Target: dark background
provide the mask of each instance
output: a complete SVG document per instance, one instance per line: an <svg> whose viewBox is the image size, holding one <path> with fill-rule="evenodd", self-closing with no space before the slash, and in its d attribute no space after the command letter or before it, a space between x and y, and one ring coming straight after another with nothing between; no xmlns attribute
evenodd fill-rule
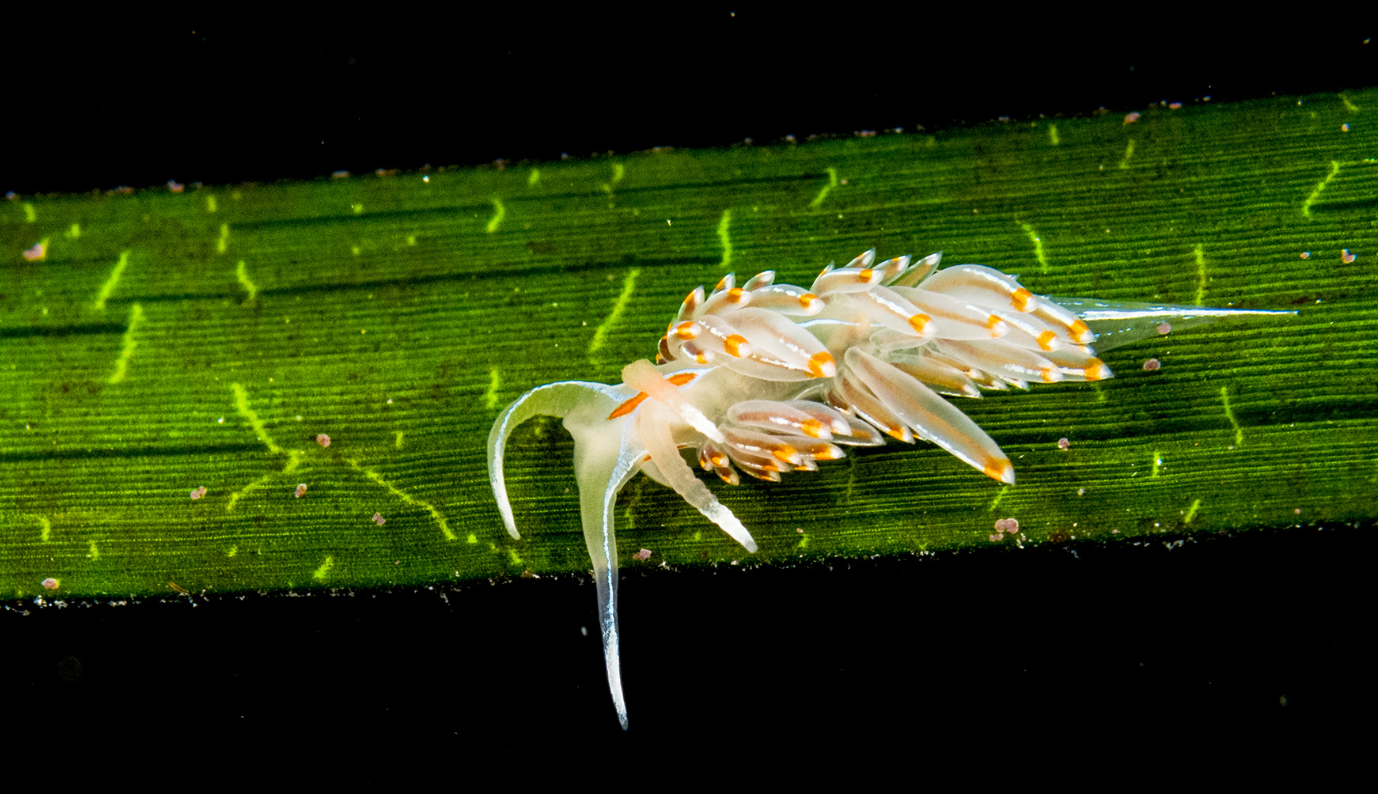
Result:
<svg viewBox="0 0 1378 794"><path fill-rule="evenodd" d="M658 6L625 13L603 9L537 13L514 4L498 11L444 10L409 15L373 10L367 18L340 11L306 23L260 13L57 19L10 27L1 53L9 71L0 192L67 192L200 181L211 184L329 176L332 171L472 164L641 150L656 146L699 147L900 127L935 129L996 118L1090 113L1100 106L1123 113L1163 100L1189 103L1208 94L1215 101L1372 86L1378 79L1378 46L1361 43L1373 31L1328 22L1321 36L1302 19L1237 20L1227 24L1167 13L1125 19L1099 11L1068 20L979 9L964 18L939 17L930 6L904 14L717 6L706 10Z"/></svg>
<svg viewBox="0 0 1378 794"><path fill-rule="evenodd" d="M623 581L624 670L633 730L619 731L605 687L592 586L570 577L378 593L154 599L124 608L73 602L62 609L12 601L0 615L0 710L11 736L50 748L130 747L167 768L190 753L221 774L256 778L268 758L284 760L307 781L414 782L444 772L453 786L490 774L519 780L546 769L578 781L740 768L785 775L841 763L862 773L899 762L935 770L971 758L970 774L1040 758L1079 768L1090 762L1162 767L1259 751L1269 766L1320 768L1366 739L1351 718L1370 720L1375 698L1360 637L1371 634L1372 525L1194 537L1181 547L1075 545L902 560L844 561L790 569L635 574ZM392 16L299 24L249 14L146 20L116 16L75 29L52 19L10 29L0 192L64 192L197 181L212 183L324 177L331 172L577 157L660 146L695 147L921 125L930 131L993 118L1135 110L1158 101L1230 100L1371 86L1378 82L1378 45L1362 43L1371 31L1331 26L1318 38L1301 22L1258 29L1168 17L1082 20L1074 27L979 12L964 20L733 8L542 14L514 5L504 13Z"/></svg>

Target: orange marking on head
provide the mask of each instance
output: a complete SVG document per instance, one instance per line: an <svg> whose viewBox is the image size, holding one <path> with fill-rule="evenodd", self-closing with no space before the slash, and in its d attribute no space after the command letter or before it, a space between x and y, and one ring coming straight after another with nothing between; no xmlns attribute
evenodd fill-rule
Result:
<svg viewBox="0 0 1378 794"><path fill-rule="evenodd" d="M928 316L920 313L912 316L908 319L909 326L917 333L921 335L926 335L928 327L932 319Z"/></svg>
<svg viewBox="0 0 1378 794"><path fill-rule="evenodd" d="M750 346L746 339L740 335L736 334L732 334L724 340L724 348L727 353L734 357L741 357L750 355Z"/></svg>
<svg viewBox="0 0 1378 794"><path fill-rule="evenodd" d="M1045 351L1052 351L1056 338L1056 334L1050 330L1042 332L1037 338L1037 342L1040 348Z"/></svg>
<svg viewBox="0 0 1378 794"><path fill-rule="evenodd" d="M673 332L677 338L684 340L691 340L697 338L701 331L701 326L694 322L690 321L684 321L673 327Z"/></svg>
<svg viewBox="0 0 1378 794"><path fill-rule="evenodd" d="M815 460L831 460L839 458L836 447L829 446L819 451L813 453L812 456Z"/></svg>
<svg viewBox="0 0 1378 794"><path fill-rule="evenodd" d="M646 454L641 461L643 464L650 461L652 459L650 454Z"/></svg>
<svg viewBox="0 0 1378 794"><path fill-rule="evenodd" d="M818 297L812 293L805 293L799 296L798 300L801 306L806 309L811 308L814 302L818 300Z"/></svg>
<svg viewBox="0 0 1378 794"><path fill-rule="evenodd" d="M694 373L682 372L670 376L665 379L670 383L678 387L683 386L693 381L696 376Z"/></svg>
<svg viewBox="0 0 1378 794"><path fill-rule="evenodd" d="M899 427L897 428L891 428L884 431L888 435L901 441L907 441L904 427Z"/></svg>
<svg viewBox="0 0 1378 794"><path fill-rule="evenodd" d="M725 288L727 282L727 278L725 275L714 287L715 290L721 290Z"/></svg>
<svg viewBox="0 0 1378 794"><path fill-rule="evenodd" d="M727 462L727 458L725 454L716 451L709 454L708 457L710 461L714 466L722 468L726 466Z"/></svg>
<svg viewBox="0 0 1378 794"><path fill-rule="evenodd" d="M709 362L709 360L703 351L695 355L695 362L701 365L707 365Z"/></svg>
<svg viewBox="0 0 1378 794"><path fill-rule="evenodd" d="M858 275L860 281L870 283L875 279L875 271L869 267L860 271Z"/></svg>
<svg viewBox="0 0 1378 794"><path fill-rule="evenodd" d="M1084 377L1089 381L1101 380L1110 377L1109 372L1109 368L1100 360L1096 358L1090 358L1084 371Z"/></svg>
<svg viewBox="0 0 1378 794"><path fill-rule="evenodd" d="M801 425L801 430L806 436L817 439L821 437L823 429L823 423L815 419L810 419L805 421Z"/></svg>
<svg viewBox="0 0 1378 794"><path fill-rule="evenodd" d="M1056 370L1052 368L1044 368L1041 372L1041 377L1044 383L1054 383L1054 374Z"/></svg>
<svg viewBox="0 0 1378 794"><path fill-rule="evenodd" d="M727 292L727 300L735 303L737 302L741 302L745 293L741 288L733 288Z"/></svg>
<svg viewBox="0 0 1378 794"><path fill-rule="evenodd" d="M609 421L629 414L636 409L639 404L646 399L648 395L642 391L635 396L618 406L607 418Z"/></svg>
<svg viewBox="0 0 1378 794"><path fill-rule="evenodd" d="M1071 323L1070 330L1076 341L1084 343L1092 341L1086 337L1091 336L1091 331L1088 325L1082 320L1078 318Z"/></svg>
<svg viewBox="0 0 1378 794"><path fill-rule="evenodd" d="M836 375L836 366L833 358L828 352L820 352L813 355L809 360L807 366L807 372L814 377L832 377Z"/></svg>
<svg viewBox="0 0 1378 794"><path fill-rule="evenodd" d="M1031 304L1033 297L1032 293L1024 288L1021 287L1012 294L1011 299L1013 307L1020 312L1027 312L1031 310Z"/></svg>

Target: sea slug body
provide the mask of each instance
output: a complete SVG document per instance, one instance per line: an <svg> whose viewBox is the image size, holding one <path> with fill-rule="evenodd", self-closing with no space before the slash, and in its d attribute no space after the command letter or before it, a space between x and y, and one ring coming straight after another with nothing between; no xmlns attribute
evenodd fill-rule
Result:
<svg viewBox="0 0 1378 794"><path fill-rule="evenodd" d="M619 385L564 380L532 389L500 413L488 440L490 481L504 526L518 538L502 469L506 439L516 426L537 414L561 417L573 437L584 533L596 581L607 675L619 720L626 729L628 716L620 677L617 611L617 554L612 512L618 492L639 472L672 489L749 551L758 549L749 531L694 473L680 450L725 482L737 485L741 474L776 482L787 472L816 470L819 463L846 457L845 447L881 446L888 437L906 443L929 441L996 481L1014 483L1014 467L998 445L947 398L979 398L982 390L1027 389L1030 383L1102 380L1114 375L1095 352L1159 334L1159 326L1169 319L1175 331L1228 315L1285 313L1045 297L1032 293L1010 275L977 264L940 268L940 252L915 260L905 255L877 263L872 249L840 268L826 267L808 289L774 282L774 271L762 272L738 286L730 273L708 293L700 287L689 293L659 343L656 365L642 359L625 366Z"/></svg>

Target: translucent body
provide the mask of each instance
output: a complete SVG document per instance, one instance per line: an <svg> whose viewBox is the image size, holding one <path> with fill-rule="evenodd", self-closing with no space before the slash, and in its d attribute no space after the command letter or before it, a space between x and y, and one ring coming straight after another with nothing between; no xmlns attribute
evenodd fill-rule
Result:
<svg viewBox="0 0 1378 794"><path fill-rule="evenodd" d="M757 542L685 462L681 449L693 451L702 468L735 485L739 472L777 482L784 472L816 470L818 463L845 456L840 446L873 446L885 443L881 432L905 443L928 440L998 482L1014 483L1014 467L994 441L942 395L979 397L981 389L1114 377L1086 343L1105 349L1157 334L1164 320L1179 329L1229 315L1294 314L1043 297L1026 290L1011 276L973 264L937 271L940 253L913 262L902 256L872 266L875 253L869 250L841 269L826 268L810 289L774 283L774 272L765 272L737 287L730 274L707 296L701 287L690 292L660 343L657 366L641 360L626 367L619 385L569 381L540 386L523 395L497 418L488 441L490 481L505 528L518 538L503 475L505 442L515 426L537 414L561 417L574 439L583 528L596 580L607 676L619 719L625 729L628 716L620 677L617 611L617 555L612 516L617 494L638 471L672 489L751 552Z"/></svg>

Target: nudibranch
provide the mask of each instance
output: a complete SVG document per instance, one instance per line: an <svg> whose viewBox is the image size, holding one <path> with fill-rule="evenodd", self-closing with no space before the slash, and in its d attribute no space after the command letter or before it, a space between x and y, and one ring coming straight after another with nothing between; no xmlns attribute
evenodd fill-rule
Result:
<svg viewBox="0 0 1378 794"><path fill-rule="evenodd" d="M619 720L625 730L627 715L620 674L617 605L618 561L612 514L617 494L638 471L673 490L751 553L758 548L749 531L695 474L681 451L727 483L737 485L740 474L777 482L783 472L816 470L819 462L844 458L843 446L881 446L887 436L906 443L930 441L994 480L1013 485L1014 467L995 441L946 398L980 398L982 390L1027 389L1030 383L1102 380L1114 375L1095 352L1158 334L1165 321L1176 331L1224 316L1291 313L1054 298L1033 294L1012 276L991 268L966 264L939 269L940 252L915 260L905 255L877 263L872 249L839 268L828 265L808 289L774 282L774 271L762 272L738 286L730 273L708 294L701 286L689 293L660 341L656 365L640 359L624 367L620 385L567 381L538 386L519 398L499 415L488 440L489 477L503 522L513 538L519 538L504 482L504 447L513 428L535 415L559 416L573 437L583 528L596 583L607 676Z"/></svg>

